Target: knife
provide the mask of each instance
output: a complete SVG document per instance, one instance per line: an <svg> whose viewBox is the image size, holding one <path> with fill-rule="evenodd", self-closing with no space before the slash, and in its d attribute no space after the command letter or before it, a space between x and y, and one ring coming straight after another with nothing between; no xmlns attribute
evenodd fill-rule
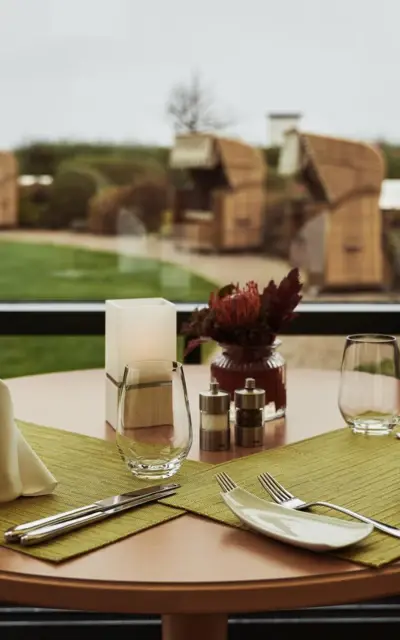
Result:
<svg viewBox="0 0 400 640"><path fill-rule="evenodd" d="M131 509L141 505L161 499L175 494L175 489L162 490L164 491L153 492L133 499L120 505L98 511L69 520L48 525L31 530L20 537L19 541L22 546L30 546L42 543L77 529L100 521L108 518L123 511Z"/></svg>
<svg viewBox="0 0 400 640"><path fill-rule="evenodd" d="M108 509L126 504L137 498L145 496L150 496L161 491L175 490L181 485L173 483L163 485L149 486L127 493L110 497L102 500L97 501L91 504L44 518L32 521L15 526L7 530L4 534L4 540L7 542L18 542L22 535L36 528L67 521L73 518L92 514L99 511L103 512Z"/></svg>

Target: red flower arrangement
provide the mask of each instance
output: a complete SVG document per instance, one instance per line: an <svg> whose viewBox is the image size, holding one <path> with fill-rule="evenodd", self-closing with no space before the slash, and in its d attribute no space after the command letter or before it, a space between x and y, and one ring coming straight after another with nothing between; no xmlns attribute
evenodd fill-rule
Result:
<svg viewBox="0 0 400 640"><path fill-rule="evenodd" d="M248 282L243 288L233 284L228 285L216 292L211 293L208 304L205 308L195 310L190 320L183 328L184 333L193 338L188 345L187 353L197 346L202 342L212 340L224 345L238 345L244 347L271 346L274 342L277 335L296 315L294 311L302 297L300 293L303 285L300 281L298 269L293 269L282 280L278 286L273 280L260 292L258 285L253 281Z"/></svg>

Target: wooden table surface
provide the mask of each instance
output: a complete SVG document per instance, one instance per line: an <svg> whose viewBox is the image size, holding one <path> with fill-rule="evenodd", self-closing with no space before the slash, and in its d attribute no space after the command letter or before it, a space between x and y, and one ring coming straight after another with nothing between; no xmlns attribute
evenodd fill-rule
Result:
<svg viewBox="0 0 400 640"><path fill-rule="evenodd" d="M182 638L216 640L226 638L226 612L245 612L335 604L400 593L400 562L381 570L367 569L342 560L297 549L251 533L233 529L193 515L186 515L179 518L73 560L57 565L40 561L0 546L0 600L43 606L113 612L163 614L163 638L178 640ZM25 377L8 381L14 402L16 418L112 440L115 432L104 422L104 373L101 369ZM340 427L344 423L337 408L338 372L288 369L288 410L286 420L266 425L265 448L293 442ZM185 370L195 429L195 440L190 457L214 463L225 461L230 457L249 454L250 450L241 449L227 453L202 453L198 447L198 392L208 387L209 371L207 367L187 366Z"/></svg>

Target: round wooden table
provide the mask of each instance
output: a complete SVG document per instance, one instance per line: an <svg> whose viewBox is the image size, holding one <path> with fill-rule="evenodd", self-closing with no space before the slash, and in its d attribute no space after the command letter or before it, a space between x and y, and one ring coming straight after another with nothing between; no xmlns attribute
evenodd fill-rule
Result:
<svg viewBox="0 0 400 640"><path fill-rule="evenodd" d="M314 554L247 532L230 528L193 515L187 515L78 558L58 565L46 563L0 546L0 600L46 607L68 608L107 612L163 614L163 640L222 640L227 634L227 612L251 612L335 604L392 595L400 592L400 562L381 570L368 569L325 555ZM8 381L18 418L102 438L113 439L113 431L104 421L104 371L92 370L19 378ZM286 421L266 424L265 447L277 446L337 428L343 423L337 408L338 373L314 370L288 370L288 409ZM196 436L198 392L208 386L209 372L207 367L187 366L186 373ZM238 455L248 455L250 450L234 450L228 454L199 452L197 436L190 457L216 463Z"/></svg>

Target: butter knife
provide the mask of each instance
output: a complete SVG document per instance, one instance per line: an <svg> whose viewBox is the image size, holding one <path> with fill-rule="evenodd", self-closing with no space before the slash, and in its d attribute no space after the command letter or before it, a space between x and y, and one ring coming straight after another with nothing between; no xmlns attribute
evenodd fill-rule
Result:
<svg viewBox="0 0 400 640"><path fill-rule="evenodd" d="M43 543L77 529L101 521L126 510L132 509L141 505L161 499L175 494L175 489L169 489L145 495L141 497L135 498L130 501L118 506L114 506L105 510L94 512L83 516L33 529L21 536L19 541L22 546L30 546Z"/></svg>
<svg viewBox="0 0 400 640"><path fill-rule="evenodd" d="M79 517L99 512L103 512L108 509L126 504L137 498L148 496L164 491L177 489L180 485L172 482L171 484L148 486L128 493L117 495L101 500L95 502L91 504L44 518L32 521L15 526L7 530L4 534L4 540L7 542L18 542L23 535L36 528L67 521Z"/></svg>

